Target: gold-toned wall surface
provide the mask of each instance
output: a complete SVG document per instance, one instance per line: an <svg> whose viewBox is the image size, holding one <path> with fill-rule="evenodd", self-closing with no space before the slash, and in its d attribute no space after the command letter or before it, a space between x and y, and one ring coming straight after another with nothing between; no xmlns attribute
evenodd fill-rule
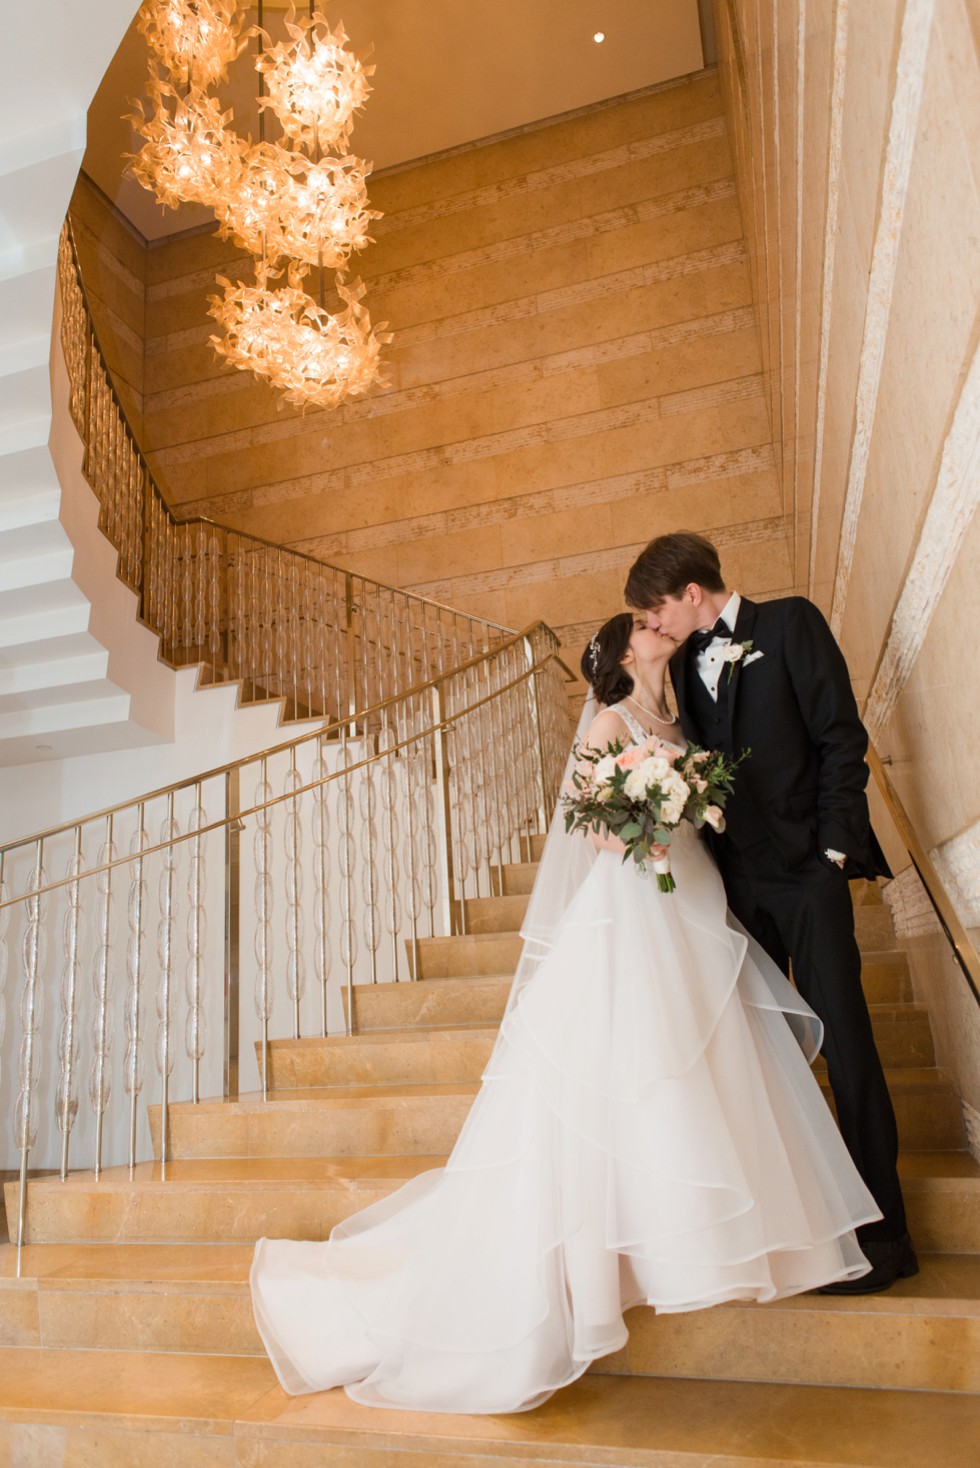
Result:
<svg viewBox="0 0 980 1468"><path fill-rule="evenodd" d="M720 69L728 103L759 319L766 395L791 538L795 587L821 604L842 643L870 732L965 924L980 927L980 693L969 630L980 612L976 567L980 562L980 367L976 354L980 323L980 16L969 0L714 0ZM945 1057L968 1101L980 1109L980 1011L943 952L924 941L916 982L933 1005ZM924 933L931 923L907 869L891 893L901 932ZM891 843L900 866L909 860Z"/></svg>
<svg viewBox="0 0 980 1468"><path fill-rule="evenodd" d="M636 550L663 529L689 524L717 535L731 580L752 594L775 595L792 585L788 549L771 447L741 219L717 73L709 73L393 172L372 181L371 203L384 211L374 246L358 261L373 319L389 321L396 338L387 353L389 388L334 412L280 410L269 391L215 364L205 306L217 271L235 276L240 259L209 235L184 237L147 251L145 448L173 504L516 627L542 615L561 631L573 662L598 621L621 609L622 582Z"/></svg>
<svg viewBox="0 0 980 1468"><path fill-rule="evenodd" d="M147 251L143 238L128 226L100 192L81 174L70 203L70 217L87 296L95 327L125 411L139 440L143 433L143 412L146 263Z"/></svg>

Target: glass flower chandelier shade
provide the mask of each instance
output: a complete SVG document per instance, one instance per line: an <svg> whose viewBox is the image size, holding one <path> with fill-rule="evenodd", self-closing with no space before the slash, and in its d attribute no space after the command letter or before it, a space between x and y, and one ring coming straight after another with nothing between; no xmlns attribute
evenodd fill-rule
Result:
<svg viewBox="0 0 980 1468"><path fill-rule="evenodd" d="M226 363L250 372L282 390L284 402L333 408L348 398L362 395L381 380L380 349L391 339L383 324L373 328L366 308L361 305L363 286L357 281L345 286L342 276L336 278L336 289L347 308L332 316L302 289L302 267L290 267L287 286L269 287L269 277L275 274L266 261L256 262L254 287L217 278L224 294L210 298L209 310L223 333L210 338L216 352Z"/></svg>
<svg viewBox="0 0 980 1468"><path fill-rule="evenodd" d="M238 0L159 0L141 7L138 26L152 52L178 85L187 86L193 81L204 88L226 79L228 66L240 53L248 38L241 38L244 15L239 13Z"/></svg>
<svg viewBox="0 0 980 1468"><path fill-rule="evenodd" d="M255 65L263 75L267 94L260 101L260 106L273 110L287 136L296 144L310 148L346 148L356 111L363 106L371 90L368 79L375 67L366 67L346 48L347 36L340 24L333 33L321 12L316 12L309 18L285 26L292 40L265 49Z"/></svg>
<svg viewBox="0 0 980 1468"><path fill-rule="evenodd" d="M346 308L333 317L324 309L323 271L345 269L352 254L370 243L370 226L381 215L368 207L366 179L372 165L346 153L353 117L370 92L368 77L373 71L344 48L347 38L341 26L332 31L319 11L297 24L292 11L286 25L290 40L273 47L261 29L251 31L266 47L255 61L268 93L258 101L279 119L285 142L245 141L231 128L232 116L208 90L242 49L236 0L145 0L139 25L170 80L161 79L151 59L149 87L150 112L139 108L132 119L143 145L131 159L132 174L167 207L203 203L215 213L221 237L232 237L256 258L254 286L218 279L224 295L212 298L211 311L222 332L211 340L223 361L253 373L283 391L285 402L332 407L380 382L380 347L391 339L382 327L373 330L360 283L347 286L339 275L335 287ZM320 271L320 305L306 292L302 283L310 266ZM288 285L271 288L268 282L286 272Z"/></svg>
<svg viewBox="0 0 980 1468"><path fill-rule="evenodd" d="M231 236L252 253L282 256L330 269L344 268L352 252L362 250L370 241L371 222L381 216L368 208L366 175L369 165L356 158L324 158L315 163L303 153L288 151L274 144L261 143L246 152L241 160L234 189L213 204L224 236Z"/></svg>
<svg viewBox="0 0 980 1468"><path fill-rule="evenodd" d="M144 140L141 149L131 157L131 171L138 181L154 193L163 206L175 209L182 204L202 204L218 211L222 201L234 196L246 147L228 127L232 114L223 113L217 100L196 89L182 97L164 81L150 87L154 110L149 116L140 109L131 119Z"/></svg>

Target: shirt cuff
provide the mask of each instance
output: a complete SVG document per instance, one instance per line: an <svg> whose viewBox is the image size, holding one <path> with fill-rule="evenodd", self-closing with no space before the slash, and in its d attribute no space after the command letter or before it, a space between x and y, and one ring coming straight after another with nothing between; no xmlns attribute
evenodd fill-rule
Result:
<svg viewBox="0 0 980 1468"><path fill-rule="evenodd" d="M825 848L824 854L832 861L835 862L846 860L846 853L830 848Z"/></svg>

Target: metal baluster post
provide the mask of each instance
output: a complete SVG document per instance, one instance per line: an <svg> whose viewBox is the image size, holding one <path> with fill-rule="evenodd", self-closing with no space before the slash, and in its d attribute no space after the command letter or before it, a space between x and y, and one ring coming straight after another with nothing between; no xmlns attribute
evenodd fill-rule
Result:
<svg viewBox="0 0 980 1468"><path fill-rule="evenodd" d="M457 932L457 909L451 819L450 770L448 729L446 725L444 688L440 682L432 691L432 710L436 769L435 773L441 819L437 823L439 848L444 876L443 907L444 932L449 936Z"/></svg>
<svg viewBox="0 0 980 1468"><path fill-rule="evenodd" d="M146 884L144 878L144 850L148 842L145 826L145 805L140 801L138 808L138 826L129 846L136 859L131 863L130 936L127 958L130 986L127 1007L128 1042L129 1048L126 1060L126 1086L130 1100L129 1169L131 1178L135 1172L136 1156L138 1099L142 1088L143 1070L141 1026L142 1022L142 984L144 961L144 909Z"/></svg>
<svg viewBox="0 0 980 1468"><path fill-rule="evenodd" d="M538 778L538 832L545 832L548 826L547 795L543 736L536 673L532 671L535 661L533 647L528 637L522 640L529 672L528 685L530 704L534 729L534 739Z"/></svg>
<svg viewBox="0 0 980 1468"><path fill-rule="evenodd" d="M172 1064L171 1001L173 977L175 921L174 913L175 853L171 845L163 850L164 870L162 876L163 915L161 919L161 954L162 966L158 1013L159 1020L157 1053L161 1077L161 1107L160 1150L161 1182L166 1180L168 1133L169 1079ZM167 816L164 839L172 841L175 830L174 813L174 794L172 790L168 796Z"/></svg>
<svg viewBox="0 0 980 1468"><path fill-rule="evenodd" d="M42 898L35 896L27 900L28 926L25 942L25 1011L27 1023L22 1070L18 1122L21 1134L18 1140L21 1152L18 1220L17 1233L18 1269L25 1236L26 1222L28 1167L29 1152L33 1141L31 1124L35 1110L32 1093L34 1078L34 1045L39 966L43 955L42 920ZM43 853L44 837L37 841L36 860L33 877L35 890L43 886Z"/></svg>
<svg viewBox="0 0 980 1468"><path fill-rule="evenodd" d="M226 823L225 828L225 919L224 982L224 1099L237 1102L239 1092L240 958L240 844L242 824L238 814L240 807L240 772L237 766L226 773L225 788Z"/></svg>
<svg viewBox="0 0 980 1468"><path fill-rule="evenodd" d="M72 879L67 888L68 908L65 932L65 963L63 983L63 1018L61 1038L62 1077L56 1104L57 1117L62 1136L60 1175L62 1181L67 1180L68 1170L70 1132L77 1113L77 1099L72 1095L75 1081L74 1068L77 1048L75 1034L77 984L82 916L80 908L80 879L82 867L81 844L82 829L80 825L75 828L74 853L69 862L69 873Z"/></svg>

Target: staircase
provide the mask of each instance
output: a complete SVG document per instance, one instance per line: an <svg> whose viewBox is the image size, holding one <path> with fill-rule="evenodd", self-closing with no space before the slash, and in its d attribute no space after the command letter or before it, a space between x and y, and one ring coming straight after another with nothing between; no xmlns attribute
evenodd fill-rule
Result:
<svg viewBox="0 0 980 1468"><path fill-rule="evenodd" d="M84 150L88 104L135 8L131 0L101 0L98 6L59 5L52 25L39 24L36 6L4 7L5 84L0 95L0 747L5 762L17 763L71 750L117 748L128 713L128 696L107 677L107 650L90 628L91 604L79 582L74 549L61 517L61 486L49 439L52 423L49 361L59 235Z"/></svg>
<svg viewBox="0 0 980 1468"><path fill-rule="evenodd" d="M458 1134L493 1043L520 948L519 929L536 869L531 861L503 865L494 895L466 902L466 936L419 939L416 980L355 988L356 1036L271 1042L268 1096L170 1106L167 1182L156 1164L36 1181L29 1190L26 1246L18 1275L15 1250L0 1249L0 1461L17 1463L194 1464L303 1468L316 1463L442 1468L449 1464L723 1465L727 1468L844 1465L848 1468L973 1468L980 1432L980 1169L966 1151L958 1100L934 1060L928 1013L913 1002L907 965L876 887L853 885L865 986L899 1121L902 1177L922 1273L879 1296L847 1298L806 1295L764 1306L733 1304L677 1317L632 1310L629 1345L537 1411L513 1417L464 1418L366 1410L337 1391L293 1400L280 1391L254 1328L246 1284L253 1243L260 1235L325 1238L335 1223L444 1159ZM5 1187L8 1217L18 1214L18 1184ZM150 1119L159 1157L159 1108Z"/></svg>

